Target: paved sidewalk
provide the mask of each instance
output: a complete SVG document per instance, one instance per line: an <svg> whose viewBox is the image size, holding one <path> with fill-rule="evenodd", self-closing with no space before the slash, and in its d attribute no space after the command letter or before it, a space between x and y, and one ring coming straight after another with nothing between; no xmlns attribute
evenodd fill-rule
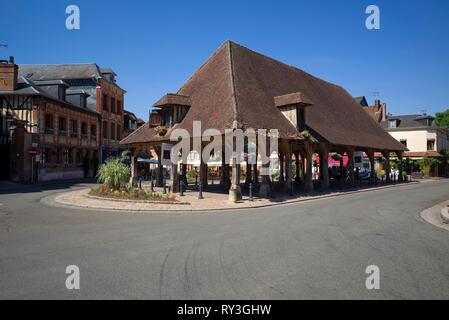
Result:
<svg viewBox="0 0 449 320"><path fill-rule="evenodd" d="M427 222L445 230L449 231L449 224L445 223L442 218L441 215L441 210L446 207L449 206L449 200L448 200L425 210L420 213L421 217Z"/></svg>
<svg viewBox="0 0 449 320"><path fill-rule="evenodd" d="M270 199L256 198L251 202L248 197L244 197L242 201L238 203L229 203L227 193L221 193L203 192L204 199L198 199L198 192L190 190L186 192L184 197L177 196L177 199L183 204L163 203L154 203L139 201L124 201L113 199L100 199L88 195L90 189L85 189L74 191L64 193L42 199L42 202L49 205L57 205L70 206L93 209L119 210L122 211L197 211L226 210L263 207L307 201L344 195L355 193L366 192L388 188L398 188L405 187L419 182L412 182L410 183L387 185L362 189L352 189L341 191L325 193L317 193L306 195L283 197L278 196Z"/></svg>

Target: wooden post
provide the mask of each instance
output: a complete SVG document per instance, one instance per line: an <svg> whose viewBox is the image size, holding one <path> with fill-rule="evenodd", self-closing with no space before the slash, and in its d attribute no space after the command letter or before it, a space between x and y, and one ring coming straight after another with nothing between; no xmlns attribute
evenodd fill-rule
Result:
<svg viewBox="0 0 449 320"><path fill-rule="evenodd" d="M305 186L305 191L308 192L313 192L314 187L313 184L313 179L312 172L313 168L312 163L312 159L315 147L313 143L308 141L307 140L304 144L305 148L306 160L306 165Z"/></svg>
<svg viewBox="0 0 449 320"><path fill-rule="evenodd" d="M129 183L130 187L137 187L137 157L133 155L131 158L131 175Z"/></svg>
<svg viewBox="0 0 449 320"><path fill-rule="evenodd" d="M285 189L286 193L291 193L293 192L292 187L293 178L292 163L292 157L291 146L289 143L288 150L285 156L285 179L286 177L285 185Z"/></svg>
<svg viewBox="0 0 449 320"><path fill-rule="evenodd" d="M391 182L391 178L390 176L391 172L390 161L390 152L388 151L383 151L382 153L385 159L385 163L386 181L387 183Z"/></svg>
<svg viewBox="0 0 449 320"><path fill-rule="evenodd" d="M285 182L284 175L284 163L285 157L283 153L279 153L279 183L283 183Z"/></svg>
<svg viewBox="0 0 449 320"><path fill-rule="evenodd" d="M270 141L268 137L262 136L258 136L258 139L265 138L266 148L266 149L268 153L269 161L266 163L262 163L262 181L260 185L259 192L259 197L268 198L270 197L271 187L269 172L271 160L270 154L268 150L270 150Z"/></svg>
<svg viewBox="0 0 449 320"><path fill-rule="evenodd" d="M179 190L179 178L178 169L178 165L172 163L171 166L170 174L171 186L171 192L173 193L177 193Z"/></svg>
<svg viewBox="0 0 449 320"><path fill-rule="evenodd" d="M157 155L158 161L158 167L156 177L156 186L161 187L163 186L163 167L161 161L162 160L161 147L159 146L154 148Z"/></svg>
<svg viewBox="0 0 449 320"><path fill-rule="evenodd" d="M354 172L354 153L355 149L353 147L349 147L347 148L348 162L347 166L349 181L349 186L352 187L354 186L355 179Z"/></svg>
<svg viewBox="0 0 449 320"><path fill-rule="evenodd" d="M247 160L246 165L246 170L245 185L245 189L248 189L249 187L249 185L252 181L252 166L253 165L249 164L249 160Z"/></svg>
<svg viewBox="0 0 449 320"><path fill-rule="evenodd" d="M320 146L321 151L320 154L320 169L321 175L320 173L321 179L321 187L323 191L325 191L329 189L330 182L329 181L329 165L328 161L329 153L329 148L328 146L324 144Z"/></svg>
<svg viewBox="0 0 449 320"><path fill-rule="evenodd" d="M301 180L301 165L299 159L299 154L297 151L294 155L295 159L295 170L296 168L295 177L295 183L299 184Z"/></svg>
<svg viewBox="0 0 449 320"><path fill-rule="evenodd" d="M234 162L232 166L232 180L231 187L229 191L229 201L235 203L241 200L242 200L242 196L240 184L240 165L234 158Z"/></svg>
<svg viewBox="0 0 449 320"><path fill-rule="evenodd" d="M377 178L375 171L375 162L374 153L375 153L373 149L367 149L366 152L370 162L370 179L371 183L375 183Z"/></svg>
<svg viewBox="0 0 449 320"><path fill-rule="evenodd" d="M399 173L398 180L399 182L403 182L404 181L403 176L403 152L401 151L397 152L396 152L399 162Z"/></svg>

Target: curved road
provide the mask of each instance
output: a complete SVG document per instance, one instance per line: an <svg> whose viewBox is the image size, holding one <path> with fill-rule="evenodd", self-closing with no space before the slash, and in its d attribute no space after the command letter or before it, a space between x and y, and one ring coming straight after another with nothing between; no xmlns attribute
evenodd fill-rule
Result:
<svg viewBox="0 0 449 320"><path fill-rule="evenodd" d="M42 190L35 187L3 191L0 197L0 298L76 299L107 298L184 299L347 299L352 298L382 299L449 298L449 232L424 222L419 215L421 211L449 198L449 180L433 182L342 196L335 198L267 208L211 213L128 213L66 209L46 206L40 202L40 198L63 191L62 189ZM66 265L79 265L81 277L81 290L68 291L65 286ZM365 286L367 265L377 265L380 269L380 290L367 290Z"/></svg>

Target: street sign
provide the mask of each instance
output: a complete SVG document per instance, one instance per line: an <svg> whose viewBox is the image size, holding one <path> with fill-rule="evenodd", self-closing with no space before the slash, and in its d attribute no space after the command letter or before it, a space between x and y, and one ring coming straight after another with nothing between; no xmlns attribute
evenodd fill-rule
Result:
<svg viewBox="0 0 449 320"><path fill-rule="evenodd" d="M29 155L32 156L36 156L38 154L38 150L34 149L29 149L28 152Z"/></svg>

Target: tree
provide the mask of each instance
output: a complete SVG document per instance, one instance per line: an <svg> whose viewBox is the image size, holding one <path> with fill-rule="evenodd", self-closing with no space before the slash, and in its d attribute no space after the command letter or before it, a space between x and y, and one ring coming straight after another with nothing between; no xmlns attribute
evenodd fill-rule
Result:
<svg viewBox="0 0 449 320"><path fill-rule="evenodd" d="M435 121L438 126L444 128L449 128L449 109L445 110L447 111L441 112L437 112L436 115Z"/></svg>
<svg viewBox="0 0 449 320"><path fill-rule="evenodd" d="M428 176L430 175L430 171L433 166L437 166L443 162L439 159L434 157L424 157L424 158L417 161L420 167L426 176Z"/></svg>

